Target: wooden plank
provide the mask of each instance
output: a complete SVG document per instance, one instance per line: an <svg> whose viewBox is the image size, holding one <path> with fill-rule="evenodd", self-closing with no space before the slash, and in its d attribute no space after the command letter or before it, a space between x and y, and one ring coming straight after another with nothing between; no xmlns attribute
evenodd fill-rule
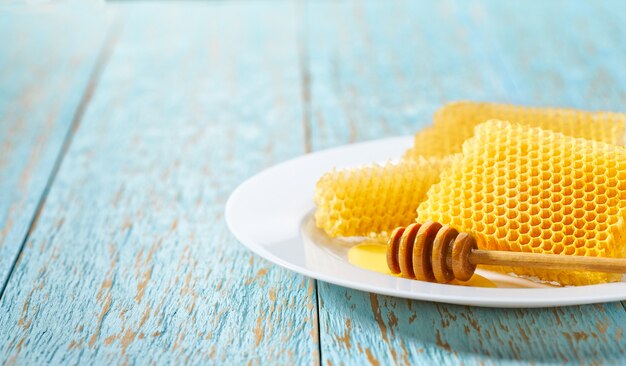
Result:
<svg viewBox="0 0 626 366"><path fill-rule="evenodd" d="M610 80L623 80L624 73L617 60L624 60L624 46L614 34L624 34L624 23L615 10L597 9L582 3L566 9L563 3L476 3L417 3L342 2L338 3L313 3L306 7L308 49L311 86L311 146L316 149L358 141L411 133L428 123L432 112L444 102L461 99L490 100L545 105L565 105L595 109L604 108L623 110L624 85ZM620 303L547 309L494 309L465 307L406 300L354 291L320 282L317 287L320 303L320 344L323 364L473 364L510 362L555 363L620 363L626 351L626 313ZM586 33L577 32L570 25L585 23ZM591 59L585 50L594 50L603 57ZM598 79L598 73L608 76L608 80Z"/></svg>
<svg viewBox="0 0 626 366"><path fill-rule="evenodd" d="M61 150L92 73L110 23L110 17L81 6L71 8L60 5L39 8L13 7L4 7L0 14L0 42L4 50L0 53L0 295L16 259Z"/></svg>
<svg viewBox="0 0 626 366"><path fill-rule="evenodd" d="M626 111L626 86L624 82L626 75L621 66L626 58L626 49L622 36L626 30L626 4L619 1L606 1L594 5L556 1L529 7L522 1L505 4L495 1L470 4L459 3L459 18L476 40L489 50L493 61L490 65L495 71L510 87L512 101L525 104L567 106L584 109ZM534 15L520 19L519 14L529 11Z"/></svg>
<svg viewBox="0 0 626 366"><path fill-rule="evenodd" d="M188 2L183 4L161 3L115 4L123 17L123 29L67 155L0 305L0 363L127 364L269 363L292 364L316 364L318 356L315 282L267 263L247 251L228 232L222 216L226 197L242 180L263 167L302 153L304 137L295 11L293 4Z"/></svg>
<svg viewBox="0 0 626 366"><path fill-rule="evenodd" d="M449 3L413 4L407 1L397 3L392 6L383 3L352 1L338 4L323 2L306 7L312 98L311 112L314 135L311 146L316 150L345 143L401 134L410 134L430 123L432 113L444 102L461 99L509 101L510 97L502 80L491 70L483 67L485 62L484 55L469 48L468 34L460 27L455 27L455 8ZM464 87L458 87L461 79Z"/></svg>
<svg viewBox="0 0 626 366"><path fill-rule="evenodd" d="M565 363L582 364L618 364L623 361L626 350L625 333L626 315L620 303L540 309L496 309L450 305L413 301L349 290L319 282L318 287L320 298L320 328L323 364L417 364L458 365L498 364L508 362L561 364Z"/></svg>

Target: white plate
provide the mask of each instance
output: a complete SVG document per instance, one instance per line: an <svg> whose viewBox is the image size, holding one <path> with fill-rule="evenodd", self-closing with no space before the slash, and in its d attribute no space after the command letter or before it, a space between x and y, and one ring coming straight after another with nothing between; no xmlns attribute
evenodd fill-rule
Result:
<svg viewBox="0 0 626 366"><path fill-rule="evenodd" d="M226 221L234 236L251 250L266 259L288 269L319 280L359 290L406 298L458 304L494 307L541 307L582 304L626 300L626 282L577 287L521 288L485 288L438 284L406 279L371 271L354 266L346 260L346 246L336 245L315 227L311 219L315 183L323 173L335 167L339 168L381 162L394 157L398 157L412 144L412 136L406 136L350 145L323 151L299 157L267 169L247 180L232 193L226 205ZM508 283L511 287L530 286L532 282L504 275L482 271L484 276L495 282Z"/></svg>

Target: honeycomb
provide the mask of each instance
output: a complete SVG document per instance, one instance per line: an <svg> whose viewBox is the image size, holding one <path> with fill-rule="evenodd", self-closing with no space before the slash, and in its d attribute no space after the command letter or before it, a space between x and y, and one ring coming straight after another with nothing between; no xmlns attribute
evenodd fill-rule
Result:
<svg viewBox="0 0 626 366"><path fill-rule="evenodd" d="M474 235L481 249L588 256L626 257L624 218L626 214L626 148L594 141L569 137L559 133L496 120L477 125L474 137L462 144L462 154L455 155L448 168L441 173L440 181L432 186L425 201L417 209L417 222L436 221ZM516 267L511 268L499 267L499 271L533 277L566 285L581 285L619 281L622 275L586 272L545 270Z"/></svg>
<svg viewBox="0 0 626 366"><path fill-rule="evenodd" d="M559 132L572 137L577 137L619 145L624 145L626 132L626 114L607 112L592 112L558 108L535 108L492 103L462 102L456 102L445 105L434 114L434 126L416 133L414 146L405 153L405 158L410 158L418 156L432 156L439 157L460 152L463 142L474 135L474 126L491 119L500 119Z"/></svg>
<svg viewBox="0 0 626 366"><path fill-rule="evenodd" d="M441 170L447 165L448 159L428 159L419 157L410 161L406 161L396 164L389 162L383 165L373 165L357 168L332 171L322 176L316 185L315 202L317 206L315 214L316 225L332 237L360 236L365 237L379 237L389 233L398 226L407 225L415 221L417 205L426 197L426 193L432 184L438 181Z"/></svg>

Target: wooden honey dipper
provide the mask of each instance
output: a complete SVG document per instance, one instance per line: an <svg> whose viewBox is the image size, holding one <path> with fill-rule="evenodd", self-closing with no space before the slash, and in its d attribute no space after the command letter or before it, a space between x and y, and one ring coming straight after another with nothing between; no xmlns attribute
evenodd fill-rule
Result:
<svg viewBox="0 0 626 366"><path fill-rule="evenodd" d="M475 239L467 233L460 232L449 226L444 226L436 222L427 222L423 224L415 223L405 227L395 228L389 240L387 250L387 264L392 273L401 275L408 278L431 282L447 283L454 279L466 281L472 277L478 264L525 267L617 273L626 273L626 258L591 257L485 250L479 250Z"/></svg>

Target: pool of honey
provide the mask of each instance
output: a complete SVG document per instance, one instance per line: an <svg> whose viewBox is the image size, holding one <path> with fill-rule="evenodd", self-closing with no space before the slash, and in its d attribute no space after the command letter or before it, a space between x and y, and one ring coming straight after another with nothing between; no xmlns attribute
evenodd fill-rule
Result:
<svg viewBox="0 0 626 366"><path fill-rule="evenodd" d="M323 231L316 227L312 211L301 221L301 233L305 246L305 254L310 262L320 266L331 266L325 259L326 256L331 256L348 265L394 277L389 270L386 262L386 242L363 238L330 238ZM470 280L465 282L454 280L449 285L466 286L488 288L530 288L555 287L554 284L536 282L526 278L521 278L513 275L484 270L479 267L474 275ZM334 261L333 269L340 272L350 270L343 265L338 266Z"/></svg>
<svg viewBox="0 0 626 366"><path fill-rule="evenodd" d="M348 250L347 257L349 263L355 266L365 269L389 275L393 275L388 268L386 261L386 245L376 242L363 242L365 243L356 244ZM466 281L461 281L453 280L450 284L465 286L493 288L497 286L493 282L478 274L474 274L470 280Z"/></svg>

